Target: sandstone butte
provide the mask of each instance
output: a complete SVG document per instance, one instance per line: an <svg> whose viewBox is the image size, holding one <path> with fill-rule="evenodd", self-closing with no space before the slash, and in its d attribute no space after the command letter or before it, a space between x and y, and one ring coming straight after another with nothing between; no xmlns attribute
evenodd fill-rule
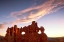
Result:
<svg viewBox="0 0 64 42"><path fill-rule="evenodd" d="M17 25L14 25L14 27L9 28L9 26L6 32L5 38L6 42L48 42L48 38L46 34L44 32L45 28L44 30L44 27L41 26L40 29L37 25L37 22L33 21L31 25L25 26L22 28L23 27L19 28L18 29ZM41 34L37 33L40 31L41 31ZM23 31L25 34L22 34Z"/></svg>

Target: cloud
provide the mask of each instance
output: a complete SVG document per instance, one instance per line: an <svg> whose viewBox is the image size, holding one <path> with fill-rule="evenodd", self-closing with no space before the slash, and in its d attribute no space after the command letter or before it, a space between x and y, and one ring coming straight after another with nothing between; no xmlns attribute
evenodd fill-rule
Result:
<svg viewBox="0 0 64 42"><path fill-rule="evenodd" d="M0 24L0 29L6 28L7 23L5 22L2 24Z"/></svg>
<svg viewBox="0 0 64 42"><path fill-rule="evenodd" d="M60 2L55 2L55 4L52 4L54 0L50 0L50 1L46 2L45 3L38 6L32 7L26 9L18 12L13 12L11 13L11 16L13 16L13 17L15 16L16 17L23 14L23 13L31 12L32 10L39 10L44 8L47 8L47 6L50 6L53 7L53 6L57 7L56 5L59 5L62 4L62 0ZM59 1L59 0L56 1ZM52 6L52 5L54 5ZM64 1L63 1L64 2ZM64 4L64 3L63 4Z"/></svg>
<svg viewBox="0 0 64 42"><path fill-rule="evenodd" d="M18 18L14 21L8 23L4 22L5 23L0 24L0 29L5 28L7 27L5 26L9 24L12 25L19 24L33 22L31 21L35 21L46 15L56 12L62 8L64 8L64 0L47 0L47 1L39 5L36 5L35 7L35 5L26 9L19 11L15 12L11 12L10 16L11 14L12 17L16 17ZM28 15L26 17L26 13L28 13ZM25 15L23 18L22 15ZM21 18L18 17L21 16ZM41 0L40 1L41 3Z"/></svg>
<svg viewBox="0 0 64 42"><path fill-rule="evenodd" d="M42 4L41 4L37 6L30 7L24 10L16 12L12 12L11 15L13 17L17 17L17 18L18 19L10 23L12 24L16 24L27 23L35 20L35 21L48 14L50 14L54 12L57 12L59 9L64 8L64 0L47 0L47 1ZM26 14L27 12L29 15L22 18L20 18L17 16L21 16Z"/></svg>

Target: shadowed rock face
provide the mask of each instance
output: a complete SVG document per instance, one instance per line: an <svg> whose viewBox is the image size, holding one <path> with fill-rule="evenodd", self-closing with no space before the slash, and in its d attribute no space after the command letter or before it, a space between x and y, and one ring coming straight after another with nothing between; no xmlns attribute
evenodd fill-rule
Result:
<svg viewBox="0 0 64 42"><path fill-rule="evenodd" d="M7 32L5 36L5 38L7 42L47 42L48 41L47 36L44 32L44 27L39 27L41 28L38 27L36 22L34 20L31 25L23 27L22 29L22 27L20 28L17 27L17 25L13 25L15 26L10 28L8 26L8 28L6 32ZM41 33L40 34L38 33L40 30ZM25 32L24 33L24 34L21 33Z"/></svg>

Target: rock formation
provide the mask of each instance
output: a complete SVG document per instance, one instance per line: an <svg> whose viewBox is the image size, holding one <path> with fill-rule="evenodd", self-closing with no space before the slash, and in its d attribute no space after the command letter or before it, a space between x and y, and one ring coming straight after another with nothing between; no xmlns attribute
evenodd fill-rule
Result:
<svg viewBox="0 0 64 42"><path fill-rule="evenodd" d="M47 36L44 32L44 27L39 27L41 28L38 27L36 22L34 20L31 25L23 27L22 29L22 27L20 28L17 27L17 25L13 25L15 26L10 28L8 26L8 28L6 32L7 32L5 36L6 41L9 42L47 42L48 41ZM41 31L41 34L38 34L39 31ZM25 34L22 34L23 31Z"/></svg>

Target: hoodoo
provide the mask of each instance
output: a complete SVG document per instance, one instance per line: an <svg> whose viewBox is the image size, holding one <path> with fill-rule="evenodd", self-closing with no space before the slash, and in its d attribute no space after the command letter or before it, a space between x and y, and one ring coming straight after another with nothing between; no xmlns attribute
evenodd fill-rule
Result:
<svg viewBox="0 0 64 42"><path fill-rule="evenodd" d="M37 22L33 21L31 25L23 27L22 29L22 27L20 28L17 27L17 25L14 25L14 27L9 28L9 26L6 32L5 38L7 42L47 42L48 40L47 36L44 32L44 27L40 27L40 29L37 25ZM37 32L41 31L41 33L40 34ZM25 34L22 34L23 31Z"/></svg>

